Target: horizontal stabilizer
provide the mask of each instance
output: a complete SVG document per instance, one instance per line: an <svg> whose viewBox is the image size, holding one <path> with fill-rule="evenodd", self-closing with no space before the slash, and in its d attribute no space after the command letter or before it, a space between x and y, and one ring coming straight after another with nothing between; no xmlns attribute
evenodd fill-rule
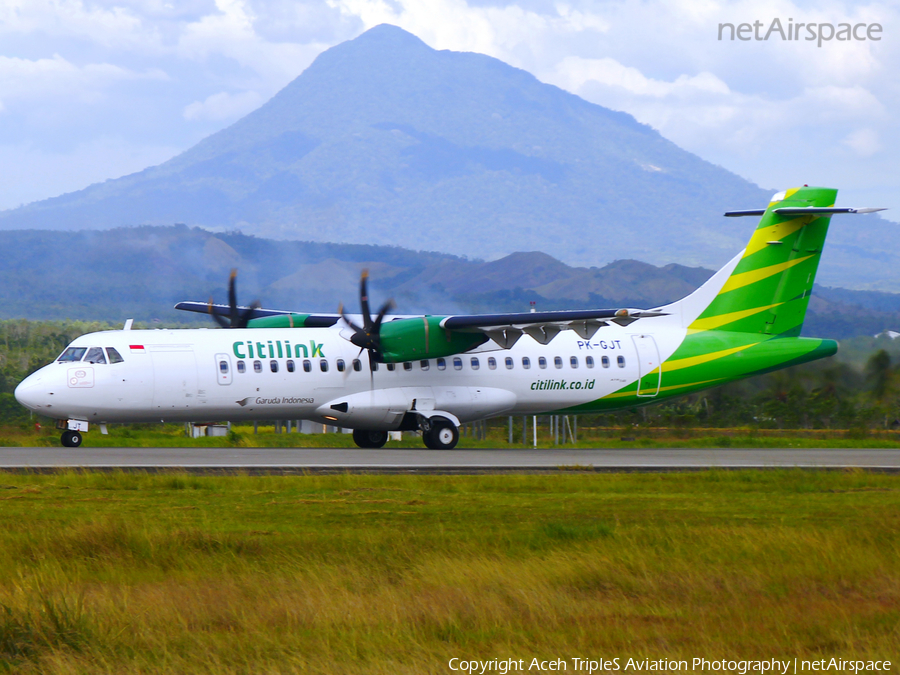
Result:
<svg viewBox="0 0 900 675"><path fill-rule="evenodd" d="M886 208L879 208L867 207L861 208L839 207L782 207L774 209L774 213L781 215L793 215L797 216L808 215L826 215L850 213L851 214L863 214L876 212L886 210Z"/></svg>
<svg viewBox="0 0 900 675"><path fill-rule="evenodd" d="M886 207L864 207L860 208L844 207L781 207L773 210L774 213L783 216L833 215L836 214L866 214L886 210ZM749 210L738 210L725 212L725 217L758 216L765 215L766 209L751 209Z"/></svg>
<svg viewBox="0 0 900 675"><path fill-rule="evenodd" d="M740 210L728 211L724 213L724 216L729 217L756 216L761 216L765 214L765 209L752 209L748 210Z"/></svg>

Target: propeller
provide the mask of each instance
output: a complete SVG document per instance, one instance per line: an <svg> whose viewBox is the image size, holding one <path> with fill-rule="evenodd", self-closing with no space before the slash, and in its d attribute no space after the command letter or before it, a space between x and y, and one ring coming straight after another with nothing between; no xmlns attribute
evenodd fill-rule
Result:
<svg viewBox="0 0 900 675"><path fill-rule="evenodd" d="M380 329L386 313L395 306L393 300L389 300L383 304L374 320L372 318L369 305L367 288L368 270L362 270L360 285L360 302L362 311L363 323L362 327L356 325L344 314L342 303L338 311L342 318L353 331L349 341L360 348L360 355L363 350L368 350L370 363L382 361L380 337Z"/></svg>
<svg viewBox="0 0 900 675"><path fill-rule="evenodd" d="M213 303L211 297L209 303L209 313L218 324L223 328L246 328L249 321L252 318L254 310L260 308L260 302L254 301L249 307L243 308L238 306L236 296L236 283L237 269L232 269L229 281L229 314L227 319L213 311Z"/></svg>

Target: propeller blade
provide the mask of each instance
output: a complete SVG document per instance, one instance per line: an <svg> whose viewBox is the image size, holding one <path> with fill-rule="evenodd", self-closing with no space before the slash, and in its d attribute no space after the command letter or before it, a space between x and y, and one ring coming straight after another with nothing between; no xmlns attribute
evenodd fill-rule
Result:
<svg viewBox="0 0 900 675"><path fill-rule="evenodd" d="M395 306L393 299L390 299L382 306L379 312L373 325L373 332L377 334L380 333L380 327L385 316L387 312L394 308Z"/></svg>
<svg viewBox="0 0 900 675"><path fill-rule="evenodd" d="M237 270L232 268L229 280L229 303L231 328L235 327L239 320L236 295L236 282Z"/></svg>
<svg viewBox="0 0 900 675"><path fill-rule="evenodd" d="M232 325L233 328L246 328L248 323L253 317L253 311L261 307L260 301L254 300L248 308L240 312L239 311L239 316L236 324Z"/></svg>
<svg viewBox="0 0 900 675"><path fill-rule="evenodd" d="M363 270L360 279L360 300L363 322L362 327L353 324L343 312L343 305L341 304L338 311L344 321L354 331L349 339L352 344L360 347L360 355L364 349L368 351L370 373L373 381L374 377L372 365L383 361L380 346L380 329L386 315L395 305L394 300L389 300L382 305L374 321L371 315L367 286L368 270Z"/></svg>
<svg viewBox="0 0 900 675"><path fill-rule="evenodd" d="M253 317L255 310L261 307L259 301L254 301L248 308L240 308L237 303L236 281L237 269L232 269L230 274L228 288L228 310L227 319L222 315L213 312L213 301L210 297L209 306L209 313L219 326L223 328L246 328L249 322Z"/></svg>
<svg viewBox="0 0 900 675"><path fill-rule="evenodd" d="M368 300L367 286L368 270L364 269L361 274L360 287L360 300L364 325L364 329L368 332L372 322Z"/></svg>
<svg viewBox="0 0 900 675"><path fill-rule="evenodd" d="M213 312L213 300L214 299L210 298L208 308L208 312L217 323L223 328L227 328L230 326L229 322L219 315Z"/></svg>

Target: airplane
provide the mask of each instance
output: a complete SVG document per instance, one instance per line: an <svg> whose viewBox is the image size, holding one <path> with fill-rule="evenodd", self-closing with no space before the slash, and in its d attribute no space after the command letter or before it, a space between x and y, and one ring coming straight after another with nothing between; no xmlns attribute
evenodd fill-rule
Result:
<svg viewBox="0 0 900 675"><path fill-rule="evenodd" d="M353 430L354 443L363 448L383 447L391 430L421 431L425 447L451 450L458 442L460 424L500 415L597 413L644 405L836 354L836 341L799 337L832 214L873 213L884 209L835 207L837 190L805 186L777 193L765 209L725 212L726 216L762 216L747 246L694 292L679 301L647 310L627 308L470 315L388 317L390 302L371 318L365 272L360 280L361 314L306 314L237 305L234 272L229 283L229 305L195 302L178 303L178 309L210 313L223 329L131 330L130 320L123 330L89 333L74 340L55 361L25 378L15 390L16 399L31 411L57 420L63 446L77 447L91 424L106 432L107 423L233 421L303 419Z"/></svg>

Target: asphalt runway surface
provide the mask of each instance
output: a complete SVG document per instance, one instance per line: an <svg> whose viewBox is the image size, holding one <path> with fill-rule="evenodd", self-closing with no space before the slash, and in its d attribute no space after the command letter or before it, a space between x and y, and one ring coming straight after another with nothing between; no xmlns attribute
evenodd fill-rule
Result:
<svg viewBox="0 0 900 675"><path fill-rule="evenodd" d="M43 448L0 448L0 470L52 470L64 468L145 470L232 471L242 470L267 473L290 472L480 473L485 472L537 472L580 469L598 471L670 471L710 469L782 468L835 469L860 468L870 470L900 472L900 449L616 449L459 449L448 451L420 449L232 448Z"/></svg>

